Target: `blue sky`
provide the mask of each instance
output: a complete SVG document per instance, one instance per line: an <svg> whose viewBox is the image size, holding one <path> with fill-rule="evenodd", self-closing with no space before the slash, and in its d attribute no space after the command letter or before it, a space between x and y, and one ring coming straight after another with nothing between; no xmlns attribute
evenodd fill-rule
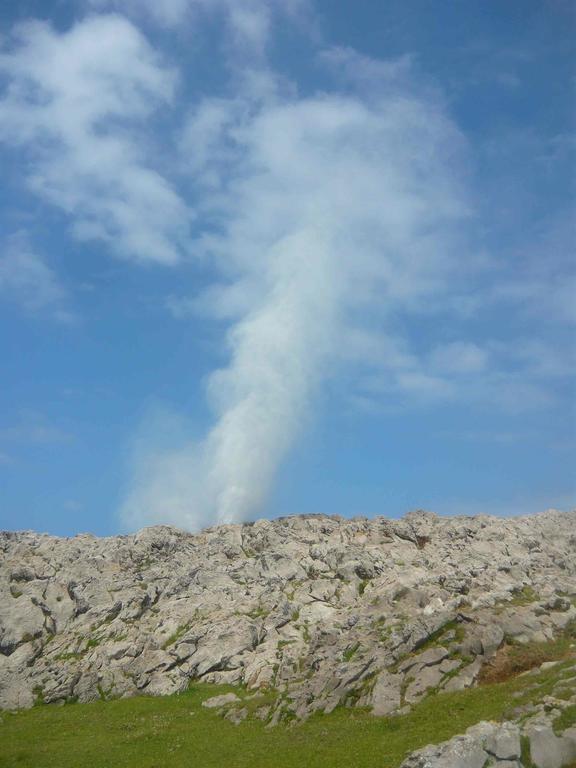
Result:
<svg viewBox="0 0 576 768"><path fill-rule="evenodd" d="M0 528L108 534L166 521L192 530L207 524L307 512L397 516L412 508L428 508L442 514L514 514L574 506L576 494L574 202L574 80L576 16L573 4L562 0L470 0L465 2L345 0L32 0L2 4L0 16L0 337L3 352L0 394Z"/></svg>

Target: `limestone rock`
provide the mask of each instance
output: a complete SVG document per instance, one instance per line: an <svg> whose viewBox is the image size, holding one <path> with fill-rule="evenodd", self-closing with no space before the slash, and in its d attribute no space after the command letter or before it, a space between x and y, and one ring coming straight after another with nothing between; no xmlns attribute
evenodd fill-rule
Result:
<svg viewBox="0 0 576 768"><path fill-rule="evenodd" d="M439 745L427 747L414 753L402 764L401 768L481 768L496 764L501 768L506 765L518 766L521 754L520 745L520 734L518 726L509 723L501 724L483 722L469 729L465 733Z"/></svg>
<svg viewBox="0 0 576 768"><path fill-rule="evenodd" d="M576 761L576 728L568 730L561 736L556 736L552 728L548 726L536 726L526 731L530 742L531 758L536 768L562 768Z"/></svg>
<svg viewBox="0 0 576 768"><path fill-rule="evenodd" d="M394 674L384 671L379 674L373 689L371 699L372 710L373 714L378 716L387 715L400 708L401 704L401 688L403 676L399 674Z"/></svg>
<svg viewBox="0 0 576 768"><path fill-rule="evenodd" d="M206 708L219 708L228 705L238 703L240 702L240 698L236 694L232 693L227 693L229 694L225 694L212 697L202 702L202 706Z"/></svg>
<svg viewBox="0 0 576 768"><path fill-rule="evenodd" d="M423 512L411 513L401 520L301 516L214 527L193 535L168 526L149 527L133 535L101 538L85 534L67 539L29 532L0 532L0 709L28 708L38 699L48 702L140 695L165 695L184 690L191 680L244 685L250 690L279 689L290 714L301 719L316 711L329 711L340 704L370 706L375 715L389 715L438 689L456 690L475 685L482 668L508 639L520 642L550 639L576 618L576 513L549 512L522 518L469 517L447 518ZM273 711L272 723L287 713Z"/></svg>

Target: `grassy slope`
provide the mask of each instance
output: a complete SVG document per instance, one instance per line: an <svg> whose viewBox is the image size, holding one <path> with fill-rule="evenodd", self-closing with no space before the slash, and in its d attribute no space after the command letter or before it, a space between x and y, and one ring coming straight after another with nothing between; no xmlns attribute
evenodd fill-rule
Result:
<svg viewBox="0 0 576 768"><path fill-rule="evenodd" d="M59 707L43 705L15 714L4 714L0 726L0 768L181 768L193 766L200 768L289 768L293 766L315 768L395 768L409 752L426 744L445 740L483 719L499 719L511 708L546 695L567 670L565 662L545 672L455 693L430 695L406 715L389 718L375 718L366 712L341 708L329 715L316 715L304 724L266 728L262 722L251 719L235 727L214 712L201 707L201 701L216 693L227 692L230 688L196 685L187 693L165 698L137 698L87 704L72 704Z"/></svg>

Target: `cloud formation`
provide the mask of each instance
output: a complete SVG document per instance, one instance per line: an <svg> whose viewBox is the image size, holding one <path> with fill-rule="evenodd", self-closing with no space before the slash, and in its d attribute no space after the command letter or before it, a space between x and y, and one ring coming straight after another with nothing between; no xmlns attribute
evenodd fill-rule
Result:
<svg viewBox="0 0 576 768"><path fill-rule="evenodd" d="M70 322L74 317L66 308L66 291L55 273L32 247L25 232L19 232L5 238L1 245L0 256L0 296L17 304L27 313L35 314L40 312L47 313L59 321Z"/></svg>
<svg viewBox="0 0 576 768"><path fill-rule="evenodd" d="M16 422L9 426L0 427L0 443L5 443L9 445L23 444L43 446L70 442L74 439L72 435L49 421L43 414L33 411L21 411L16 416Z"/></svg>
<svg viewBox="0 0 576 768"><path fill-rule="evenodd" d="M125 18L113 14L86 18L67 32L59 33L45 23L31 22L18 26L0 53L0 73L10 80L0 104L0 140L16 146L28 146L32 149L27 182L30 188L45 200L61 209L70 219L73 235L80 240L104 241L111 250L120 256L137 261L175 264L180 258L188 236L189 210L169 182L147 162L147 138L142 128L159 108L172 102L176 74L163 63L138 30Z"/></svg>
<svg viewBox="0 0 576 768"><path fill-rule="evenodd" d="M203 102L191 113L182 143L197 179L203 180L206 215L212 216L216 233L201 240L201 248L219 267L223 280L192 306L231 320L228 341L230 364L209 376L208 391L217 421L204 440L144 461L122 511L129 526L161 519L194 528L206 523L244 520L260 511L282 461L300 433L321 384L345 358L342 344L348 332L376 314L384 319L445 289L457 256L458 227L469 214L460 177L463 139L440 105L411 80L403 64L401 84L395 80L395 66L390 67L384 91L368 84L354 96L336 92L303 98L278 95L254 101L252 92L233 99Z"/></svg>
<svg viewBox="0 0 576 768"><path fill-rule="evenodd" d="M86 0L88 6L97 9L112 9L126 13L135 17L146 18L165 28L174 28L189 24L193 28L200 26L204 19L216 16L221 19L227 33L227 43L232 45L236 53L247 54L251 57L263 56L270 37L273 20L276 15L293 19L306 14L309 7L308 0L164 0L160 3L155 0Z"/></svg>
<svg viewBox="0 0 576 768"><path fill-rule="evenodd" d="M104 244L108 251L133 263L175 268L190 261L205 267L209 285L164 299L171 313L185 322L213 320L225 329L226 365L207 376L206 389L214 420L203 438L192 440L178 418L161 416L136 439L132 475L120 510L126 528L167 521L192 530L211 523L244 520L262 512L280 466L304 430L328 380L343 381L348 401L372 410L455 402L487 402L513 408L549 405L546 382L574 373L562 354L521 338L496 339L449 325L453 317L477 319L488 305L492 313L511 305L529 313L545 279L554 289L549 298L550 316L565 319L572 307L563 269L556 275L540 252L533 255L530 269L504 268L472 244L478 214L470 185L470 151L442 96L410 56L380 62L347 48L326 48L315 55L315 73L305 90L274 70L267 57L278 18L300 18L310 9L305 0L79 0L78 5L102 13L84 18L63 33L40 21L21 25L0 45L0 73L6 86L0 99L0 141L26 152L26 184L31 191L63 213L76 239ZM0 257L0 289L31 311L59 312L66 294L52 268L21 238ZM210 52L216 82L191 84L147 40L137 23L159 42L201 32L206 21L219 30L218 56ZM412 333L408 326L443 316L442 333ZM468 291L471 274L482 274L474 293ZM540 251L551 250L545 238Z"/></svg>

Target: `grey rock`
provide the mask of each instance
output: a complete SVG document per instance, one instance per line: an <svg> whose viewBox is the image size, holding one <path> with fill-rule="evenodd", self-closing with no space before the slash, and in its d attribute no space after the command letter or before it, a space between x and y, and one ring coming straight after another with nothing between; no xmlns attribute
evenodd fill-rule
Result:
<svg viewBox="0 0 576 768"><path fill-rule="evenodd" d="M436 688L443 678L443 673L438 665L433 667L425 667L419 672L407 686L405 694L405 702L409 704L413 704L425 694L429 689Z"/></svg>
<svg viewBox="0 0 576 768"><path fill-rule="evenodd" d="M372 692L371 699L372 710L373 714L378 716L387 715L400 708L401 702L401 688L403 676L399 674L394 674L384 671L379 674L377 678Z"/></svg>
<svg viewBox="0 0 576 768"><path fill-rule="evenodd" d="M476 680L482 667L482 659L477 658L475 661L463 667L460 673L450 679L444 687L445 691L456 691L471 687Z"/></svg>
<svg viewBox="0 0 576 768"><path fill-rule="evenodd" d="M556 736L551 727L542 725L530 728L526 731L530 742L531 757L536 768L563 768L576 760L576 729L567 730L562 736Z"/></svg>
<svg viewBox="0 0 576 768"><path fill-rule="evenodd" d="M519 759L521 755L520 733L518 727L511 724L504 724L497 730L487 737L484 743L485 751L499 760L515 761Z"/></svg>
<svg viewBox="0 0 576 768"><path fill-rule="evenodd" d="M518 726L510 723L500 724L482 722L468 729L465 733L439 745L426 747L413 753L402 764L401 768L483 768L494 765L503 767L519 766L520 748L520 734Z"/></svg>
<svg viewBox="0 0 576 768"><path fill-rule="evenodd" d="M234 693L230 692L231 693L215 696L210 698L202 702L202 706L206 708L219 708L228 705L238 703L240 702L240 698Z"/></svg>
<svg viewBox="0 0 576 768"><path fill-rule="evenodd" d="M0 709L30 707L41 693L46 702L137 695L164 695L183 690L191 680L245 685L251 690L279 688L298 719L346 702L371 707L375 714L388 715L439 687L455 691L475 684L484 662L496 653L506 634L520 642L551 638L576 616L576 608L557 597L576 594L575 513L548 512L523 518L468 517L448 518L421 512L408 514L403 520L349 519L316 515L210 528L194 535L165 525L148 528L133 535L104 538L86 535L65 539L32 532L0 533ZM535 602L520 606L508 602L526 586L534 590ZM458 669L463 649L468 648L475 661Z"/></svg>

